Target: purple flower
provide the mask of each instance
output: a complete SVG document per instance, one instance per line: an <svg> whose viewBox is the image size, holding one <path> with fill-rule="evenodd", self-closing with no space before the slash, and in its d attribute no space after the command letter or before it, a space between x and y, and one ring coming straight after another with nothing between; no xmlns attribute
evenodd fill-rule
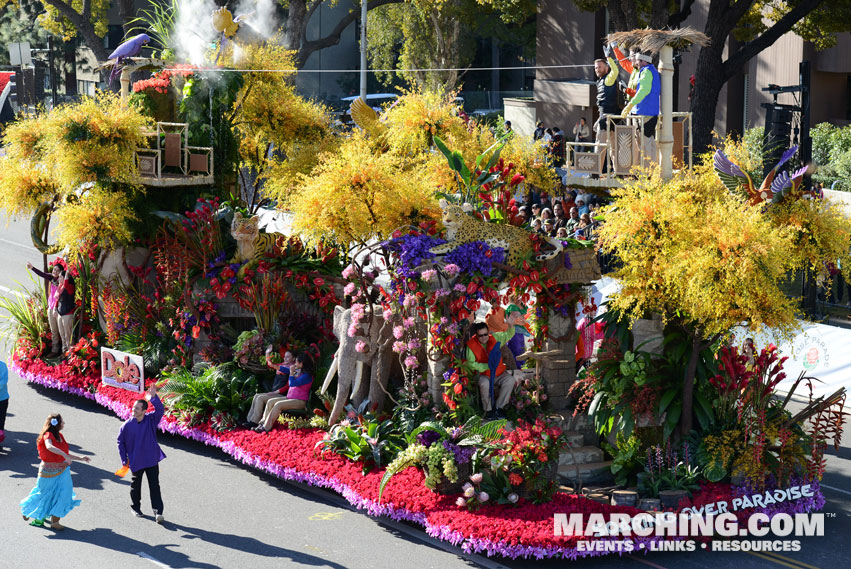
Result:
<svg viewBox="0 0 851 569"><path fill-rule="evenodd" d="M409 278L418 278L419 276L415 269L428 259L435 257L435 253L430 253L430 249L444 243L444 240L432 236L417 234L409 234L387 241L383 244L399 259L395 271L400 275Z"/></svg>
<svg viewBox="0 0 851 569"><path fill-rule="evenodd" d="M485 242L479 241L475 241L460 245L448 253L445 257L445 261L450 264L454 264L458 266L460 270L466 273L479 273L485 276L490 276L493 270L492 263L503 263L505 259L505 250L499 247L491 248Z"/></svg>
<svg viewBox="0 0 851 569"><path fill-rule="evenodd" d="M440 439L440 435L438 432L431 430L425 430L417 435L417 441L424 446L428 448Z"/></svg>

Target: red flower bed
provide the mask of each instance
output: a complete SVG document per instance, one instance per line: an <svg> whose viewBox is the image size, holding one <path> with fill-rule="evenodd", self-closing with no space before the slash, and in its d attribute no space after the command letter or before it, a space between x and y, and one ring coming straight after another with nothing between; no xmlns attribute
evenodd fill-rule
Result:
<svg viewBox="0 0 851 569"><path fill-rule="evenodd" d="M191 428L182 425L172 416L167 415L159 425L161 430L216 446L243 463L281 478L331 489L341 494L353 505L372 514L416 522L423 526L428 534L460 546L464 550L508 557L576 557L605 555L606 551L588 551L577 549L577 541L595 539L591 537L554 535L554 514L626 513L632 515L639 512L636 508L607 506L575 495L556 493L552 501L536 505L521 499L517 507L488 504L473 512L455 505L456 497L437 494L425 487L423 472L411 467L394 476L385 489L381 503L377 500L383 470L375 470L364 476L360 466L333 453L315 451L316 444L326 433L317 429L288 430L278 427L267 435L243 429L226 432L216 432L209 423ZM140 394L92 382L90 376L78 377L64 364L49 366L38 360L28 359L17 352L12 356L12 369L29 381L85 396L111 409L121 418L129 418L133 404ZM696 493L687 505L696 505L733 498L733 491L728 484L711 484ZM658 537L633 538L634 543L663 539ZM97 386L94 394L87 388L88 384Z"/></svg>

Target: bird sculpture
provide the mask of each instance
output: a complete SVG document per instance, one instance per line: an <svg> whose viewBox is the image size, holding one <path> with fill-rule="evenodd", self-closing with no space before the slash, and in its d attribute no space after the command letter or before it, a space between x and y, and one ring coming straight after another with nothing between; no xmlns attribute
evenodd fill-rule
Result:
<svg viewBox="0 0 851 569"><path fill-rule="evenodd" d="M379 138L387 131L387 127L382 123L377 113L373 108L369 106L363 98L359 97L350 102L350 114L354 123L370 136L375 138Z"/></svg>
<svg viewBox="0 0 851 569"><path fill-rule="evenodd" d="M146 33L141 33L129 39L118 46L107 58L114 63L110 76L110 82L114 81L120 74L124 66L126 60L139 54L144 46L150 42L151 38Z"/></svg>
<svg viewBox="0 0 851 569"><path fill-rule="evenodd" d="M221 34L219 43L219 47L216 54L215 63L218 63L228 41L234 37L246 18L251 16L254 12L247 14L240 14L235 17L226 7L222 7L214 11L211 16L211 20L214 30Z"/></svg>
<svg viewBox="0 0 851 569"><path fill-rule="evenodd" d="M802 179L808 168L804 166L791 174L786 171L778 173L780 169L797 151L798 147L794 146L784 152L779 161L763 180L761 186L756 187L750 176L745 172L734 161L727 157L721 149L717 150L712 161L717 174L722 182L730 191L735 193L744 188L750 205L756 205L769 200L773 203L778 203L788 196L799 197L804 194L800 191Z"/></svg>

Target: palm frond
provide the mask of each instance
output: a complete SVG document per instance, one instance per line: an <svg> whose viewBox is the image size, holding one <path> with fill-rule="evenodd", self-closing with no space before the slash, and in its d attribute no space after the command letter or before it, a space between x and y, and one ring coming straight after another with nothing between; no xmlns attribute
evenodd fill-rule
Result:
<svg viewBox="0 0 851 569"><path fill-rule="evenodd" d="M692 44L707 46L710 42L709 37L693 28L687 27L671 30L665 30L643 29L610 33L605 40L610 43L615 42L624 47L638 49L639 51L657 54L664 46L669 45L676 48L685 48Z"/></svg>

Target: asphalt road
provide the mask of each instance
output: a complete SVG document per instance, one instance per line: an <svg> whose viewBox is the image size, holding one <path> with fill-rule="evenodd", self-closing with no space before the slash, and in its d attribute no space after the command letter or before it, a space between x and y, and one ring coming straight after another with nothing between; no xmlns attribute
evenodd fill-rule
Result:
<svg viewBox="0 0 851 569"><path fill-rule="evenodd" d="M6 441L0 454L0 534L4 546L0 559L0 569L24 567L103 568L201 568L330 567L339 569L476 567L546 568L567 567L603 569L611 567L700 568L759 568L838 569L851 566L848 535L851 531L851 451L848 434L841 450L828 456L828 471L823 481L827 502L826 536L801 539L801 552L765 555L745 553L658 553L577 561L555 560L504 560L465 555L456 548L430 539L416 527L371 518L350 508L340 497L326 492L284 482L236 463L217 450L162 433L159 441L168 457L160 466L166 522L160 527L151 518L146 488L143 492L143 509L149 517L136 519L129 511L129 481L112 475L119 463L115 440L121 421L96 403L25 383L13 374L10 378L10 401ZM83 504L62 521L68 528L62 532L28 526L20 517L18 505L34 484L38 464L34 441L46 415L60 410L66 422L65 432L74 452L92 457L91 464L75 463L72 468L75 489ZM12 222L0 232L0 294L12 295L18 281L28 283L26 260L40 266L40 257L30 245L27 222Z"/></svg>

